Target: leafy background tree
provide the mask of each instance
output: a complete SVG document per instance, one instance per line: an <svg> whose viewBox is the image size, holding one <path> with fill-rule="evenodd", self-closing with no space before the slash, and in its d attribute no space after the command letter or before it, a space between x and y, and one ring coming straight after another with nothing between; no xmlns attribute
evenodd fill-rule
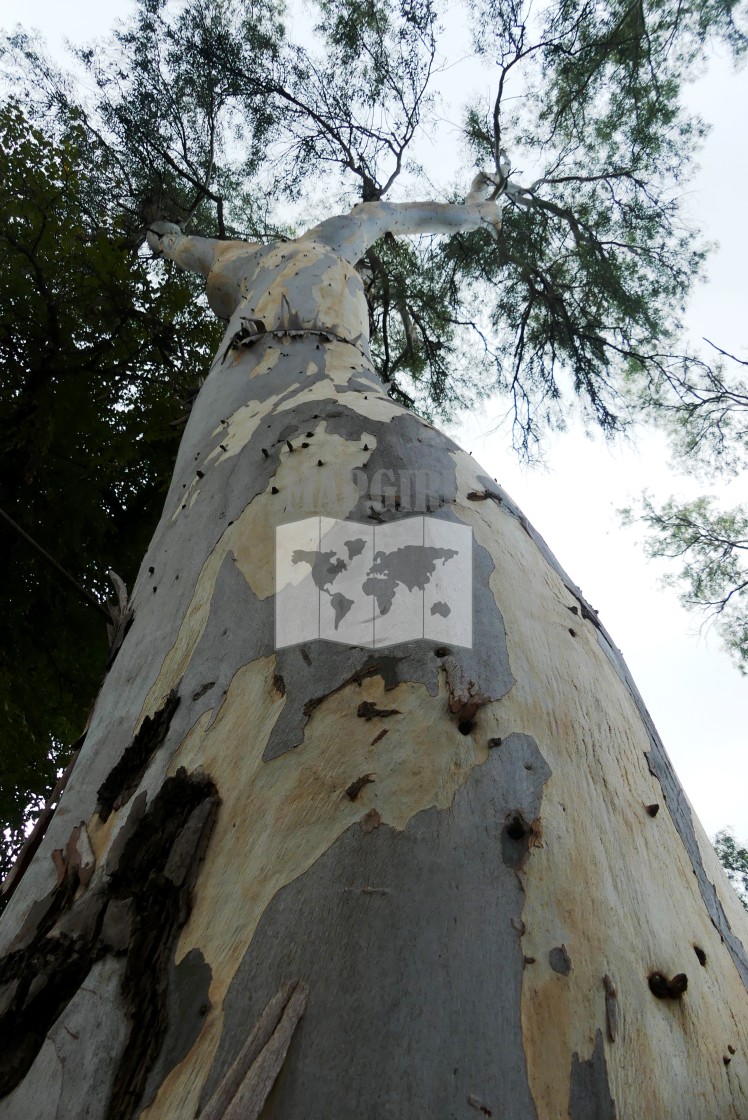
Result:
<svg viewBox="0 0 748 1120"><path fill-rule="evenodd" d="M671 498L661 505L645 494L637 510L627 509L624 514L629 523L638 517L650 530L645 546L649 556L673 561L665 582L679 589L681 602L715 625L740 672L748 674L748 504L724 509L713 495L705 494L686 502ZM714 368L695 362L663 384L648 386L639 396L646 409L669 434L677 461L707 483L722 477L737 477L748 465L748 387L741 375L745 362L715 347L722 359Z"/></svg>
<svg viewBox="0 0 748 1120"><path fill-rule="evenodd" d="M748 910L748 849L739 842L729 830L723 830L715 837L715 848L729 880L735 889L744 907Z"/></svg>
<svg viewBox="0 0 748 1120"><path fill-rule="evenodd" d="M17 104L8 101L0 110L0 243L4 262L0 275L0 439L3 467L0 479L0 508L69 572L75 581L101 603L111 591L105 574L112 565L127 582L133 578L163 501L180 430L172 424L185 411L179 402L206 364L217 333L208 319L193 320L191 282L173 272L155 286L145 263L134 260L116 239L119 218L108 191L115 173L107 150L71 120L54 139L29 120ZM0 589L0 709L2 713L0 813L10 844L2 848L2 871L81 731L107 659L106 619L35 552L6 520L0 523L3 577Z"/></svg>
<svg viewBox="0 0 748 1120"><path fill-rule="evenodd" d="M515 444L527 456L535 455L546 430L563 427L573 407L608 434L626 428L645 394L664 393L697 367L677 347L686 294L703 264L704 248L683 218L680 198L704 125L682 107L681 91L714 38L743 49L730 0L687 10L673 4L550 5L534 14L524 5L482 2L469 8L475 53L496 67L498 87L491 106L470 105L463 127L470 154L505 200L503 235L497 242L484 233L412 244L386 238L360 263L369 292L374 348L390 393L440 419L495 392L504 396L513 415ZM306 15L293 11L293 40L276 5L192 0L180 6L142 0L108 44L78 52L87 77L84 89L60 76L34 41L18 35L5 46L6 72L23 88L55 145L74 134L97 158L79 176L91 198L84 219L142 284L137 295L123 282L123 335L140 339L109 400L112 432L128 427L121 444L111 443L111 487L124 478L117 499L147 537L177 436L171 392L205 366L212 325L196 321L194 342L185 332L188 280L155 270L139 252L149 220L163 216L206 234L276 239L360 199L435 194L413 157L414 143L433 110L430 87L436 63L440 12L433 3L323 2ZM143 543L112 516L102 489L91 496L93 525L105 518L110 534L89 557L67 526L65 567L101 596L103 573L110 564L130 579ZM69 728L54 729L49 715L40 720L37 764L45 754L48 778L71 739L74 718L68 713ZM126 459L139 440L153 455L152 474L139 455ZM58 692L57 715L86 707L77 694L68 710ZM468 184L438 187L444 197L456 197ZM151 311L163 330L139 318L134 308ZM20 793L8 818L18 836ZM30 519L27 530L55 543Z"/></svg>

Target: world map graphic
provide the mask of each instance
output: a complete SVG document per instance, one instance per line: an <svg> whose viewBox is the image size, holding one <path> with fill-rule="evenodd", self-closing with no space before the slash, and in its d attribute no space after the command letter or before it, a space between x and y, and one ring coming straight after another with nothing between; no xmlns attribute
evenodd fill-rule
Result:
<svg viewBox="0 0 748 1120"><path fill-rule="evenodd" d="M458 554L457 550L423 545L407 545L388 552L379 549L361 586L363 593L375 599L380 615L387 615L395 598L398 585L423 591L430 581L438 562L446 563ZM343 572L348 570L348 565L335 551L297 550L292 555L292 563L307 563L311 568L311 576L320 592L329 595L335 615L335 630L355 604L355 600L349 598L341 592L330 591L330 587ZM363 538L344 541L350 560L362 553L367 543ZM447 617L452 611L446 602L438 601L431 605L431 613Z"/></svg>
<svg viewBox="0 0 748 1120"><path fill-rule="evenodd" d="M322 517L310 518L276 528L276 647L281 648L317 638L373 648L424 637L469 646L472 640L472 532L467 526L436 518L414 516L374 526Z"/></svg>

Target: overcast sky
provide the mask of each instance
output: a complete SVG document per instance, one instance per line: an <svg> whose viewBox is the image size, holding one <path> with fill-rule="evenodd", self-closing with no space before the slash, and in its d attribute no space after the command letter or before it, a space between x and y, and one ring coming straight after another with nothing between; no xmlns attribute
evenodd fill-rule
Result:
<svg viewBox="0 0 748 1120"><path fill-rule="evenodd" d="M520 467L510 451L506 432L495 432L505 406L498 401L449 431L511 493L584 593L623 652L671 756L688 795L710 836L728 824L748 840L748 680L737 673L713 632L699 634L699 619L680 608L675 592L657 585L664 565L645 561L637 529L622 529L616 510L629 504L646 486L656 497L693 496L708 489L672 472L663 438L655 433L641 433L637 447L608 447L576 427L548 444L546 469L529 472ZM748 327L746 323L746 260L745 185L748 180L748 136L745 125L745 107L748 103L748 73L735 73L730 62L720 58L691 92L692 102L713 127L700 161L702 168L688 195L689 216L721 247L711 256L708 284L699 289L690 306L689 327L693 338L707 337L734 354L748 355ZM106 33L114 19L128 10L124 0L60 5L59 0L0 0L0 23L7 30L19 22L42 31L51 47L59 51L66 36L78 43ZM719 489L731 505L748 499L745 477ZM445 150L455 151L455 139L445 122ZM455 104L452 119L460 117Z"/></svg>

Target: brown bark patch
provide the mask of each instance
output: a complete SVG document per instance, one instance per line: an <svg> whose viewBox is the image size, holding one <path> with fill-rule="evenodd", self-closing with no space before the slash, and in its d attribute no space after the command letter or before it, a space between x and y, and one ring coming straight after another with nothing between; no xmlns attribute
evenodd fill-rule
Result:
<svg viewBox="0 0 748 1120"><path fill-rule="evenodd" d="M482 691L476 682L469 678L456 660L449 655L443 661L441 667L444 671L449 692L448 706L450 713L458 717L458 727L461 733L469 734L474 727L476 714L480 708L490 702L490 697Z"/></svg>
<svg viewBox="0 0 748 1120"><path fill-rule="evenodd" d="M676 974L669 980L663 973L655 971L648 976L648 984L651 992L657 999L680 999L688 988L688 979L685 973Z"/></svg>
<svg viewBox="0 0 748 1120"><path fill-rule="evenodd" d="M488 1117L492 1117L492 1110L486 1105L476 1096L473 1094L469 1094L467 1098L467 1103L474 1109L484 1116Z"/></svg>
<svg viewBox="0 0 748 1120"><path fill-rule="evenodd" d="M351 801L355 801L363 788L368 784L374 782L374 776L371 774L365 774L355 780L346 788L345 792Z"/></svg>
<svg viewBox="0 0 748 1120"><path fill-rule="evenodd" d="M374 718L386 718L395 715L402 714L398 709L384 709L378 708L374 702L368 701L364 701L359 704L357 711L358 717L363 718L369 721Z"/></svg>
<svg viewBox="0 0 748 1120"><path fill-rule="evenodd" d="M66 876L75 874L78 883L85 888L89 883L95 868L95 858L84 821L73 829L64 849L57 849L52 852L52 858L57 871L57 881L55 885L55 889L61 885Z"/></svg>
<svg viewBox="0 0 748 1120"><path fill-rule="evenodd" d="M617 1036L618 1028L618 1000L616 988L610 976L606 974L603 979L605 994L606 1022L608 1038L610 1042L614 1042Z"/></svg>
<svg viewBox="0 0 748 1120"><path fill-rule="evenodd" d="M97 811L102 822L106 821L111 813L126 804L136 790L154 753L164 742L174 714L180 701L176 691L172 689L163 706L152 717L146 716L133 740L97 791Z"/></svg>

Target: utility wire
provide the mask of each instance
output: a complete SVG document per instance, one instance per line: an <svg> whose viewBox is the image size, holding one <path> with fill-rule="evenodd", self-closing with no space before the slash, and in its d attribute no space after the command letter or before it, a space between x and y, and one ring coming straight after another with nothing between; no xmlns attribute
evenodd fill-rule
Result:
<svg viewBox="0 0 748 1120"><path fill-rule="evenodd" d="M53 568L65 579L88 604L93 606L111 623L112 619L108 610L92 593L82 586L40 545L6 513L0 508L0 517Z"/></svg>

